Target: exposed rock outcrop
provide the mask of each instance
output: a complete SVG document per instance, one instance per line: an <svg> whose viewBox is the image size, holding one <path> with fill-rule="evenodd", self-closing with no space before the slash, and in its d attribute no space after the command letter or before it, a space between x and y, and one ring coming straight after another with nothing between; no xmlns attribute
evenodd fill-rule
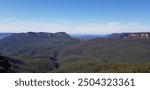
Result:
<svg viewBox="0 0 150 90"><path fill-rule="evenodd" d="M113 39L150 39L150 33L148 32L137 32L133 33L114 33L108 36L108 38Z"/></svg>

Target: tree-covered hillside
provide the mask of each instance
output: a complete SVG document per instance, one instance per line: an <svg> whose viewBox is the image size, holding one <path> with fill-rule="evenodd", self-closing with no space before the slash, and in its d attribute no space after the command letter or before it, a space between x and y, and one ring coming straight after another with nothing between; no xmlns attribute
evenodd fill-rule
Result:
<svg viewBox="0 0 150 90"><path fill-rule="evenodd" d="M0 52L1 52L3 56L8 56L14 59L14 60L18 60L22 62L22 64L15 64L16 67L19 67L19 70L15 68L15 72L38 72L38 73L42 72L46 73L47 72L108 72L106 73L113 72L150 72L150 39L116 39L100 38L94 39L87 41L81 41L73 38L67 34L62 32L56 33L38 33L31 32L27 33L13 34L12 35L1 40L0 41ZM7 71L12 71L12 69Z"/></svg>

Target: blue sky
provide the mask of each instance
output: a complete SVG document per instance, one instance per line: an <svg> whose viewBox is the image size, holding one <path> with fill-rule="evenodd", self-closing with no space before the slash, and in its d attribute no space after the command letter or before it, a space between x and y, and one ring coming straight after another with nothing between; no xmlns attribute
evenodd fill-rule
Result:
<svg viewBox="0 0 150 90"><path fill-rule="evenodd" d="M40 32L38 31L53 32L63 31L65 32L77 34L77 33L86 34L101 34L105 33L122 32L133 32L146 31L150 31L150 11L149 13L150 7L150 0L0 0L0 32L20 32L35 31Z"/></svg>

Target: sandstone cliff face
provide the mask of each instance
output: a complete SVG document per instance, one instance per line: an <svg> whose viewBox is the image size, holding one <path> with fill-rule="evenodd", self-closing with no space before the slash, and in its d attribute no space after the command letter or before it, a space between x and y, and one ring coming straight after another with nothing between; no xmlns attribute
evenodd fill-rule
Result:
<svg viewBox="0 0 150 90"><path fill-rule="evenodd" d="M150 33L148 32L137 32L135 33L114 33L109 36L108 37L108 38L113 39L150 39Z"/></svg>
<svg viewBox="0 0 150 90"><path fill-rule="evenodd" d="M150 37L150 33L143 32L141 33L129 33L127 37L127 38L136 39L149 39Z"/></svg>

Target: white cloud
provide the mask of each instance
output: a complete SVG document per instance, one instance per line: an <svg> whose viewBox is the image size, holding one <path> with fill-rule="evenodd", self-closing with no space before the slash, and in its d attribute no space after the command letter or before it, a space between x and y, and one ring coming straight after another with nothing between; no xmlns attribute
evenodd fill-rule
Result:
<svg viewBox="0 0 150 90"><path fill-rule="evenodd" d="M111 22L104 24L98 24L100 23L92 24L86 24L78 25L74 25L70 22L62 23L63 24L51 23L46 23L30 22L18 22L20 21L9 22L9 19L8 22L0 22L0 32L27 32L31 31L40 32L64 32L76 34L102 34L122 32L150 32L150 26L142 25L141 25L137 23L130 23L124 24L117 22Z"/></svg>
<svg viewBox="0 0 150 90"><path fill-rule="evenodd" d="M112 22L108 23L108 25L117 25L121 23L119 22Z"/></svg>

